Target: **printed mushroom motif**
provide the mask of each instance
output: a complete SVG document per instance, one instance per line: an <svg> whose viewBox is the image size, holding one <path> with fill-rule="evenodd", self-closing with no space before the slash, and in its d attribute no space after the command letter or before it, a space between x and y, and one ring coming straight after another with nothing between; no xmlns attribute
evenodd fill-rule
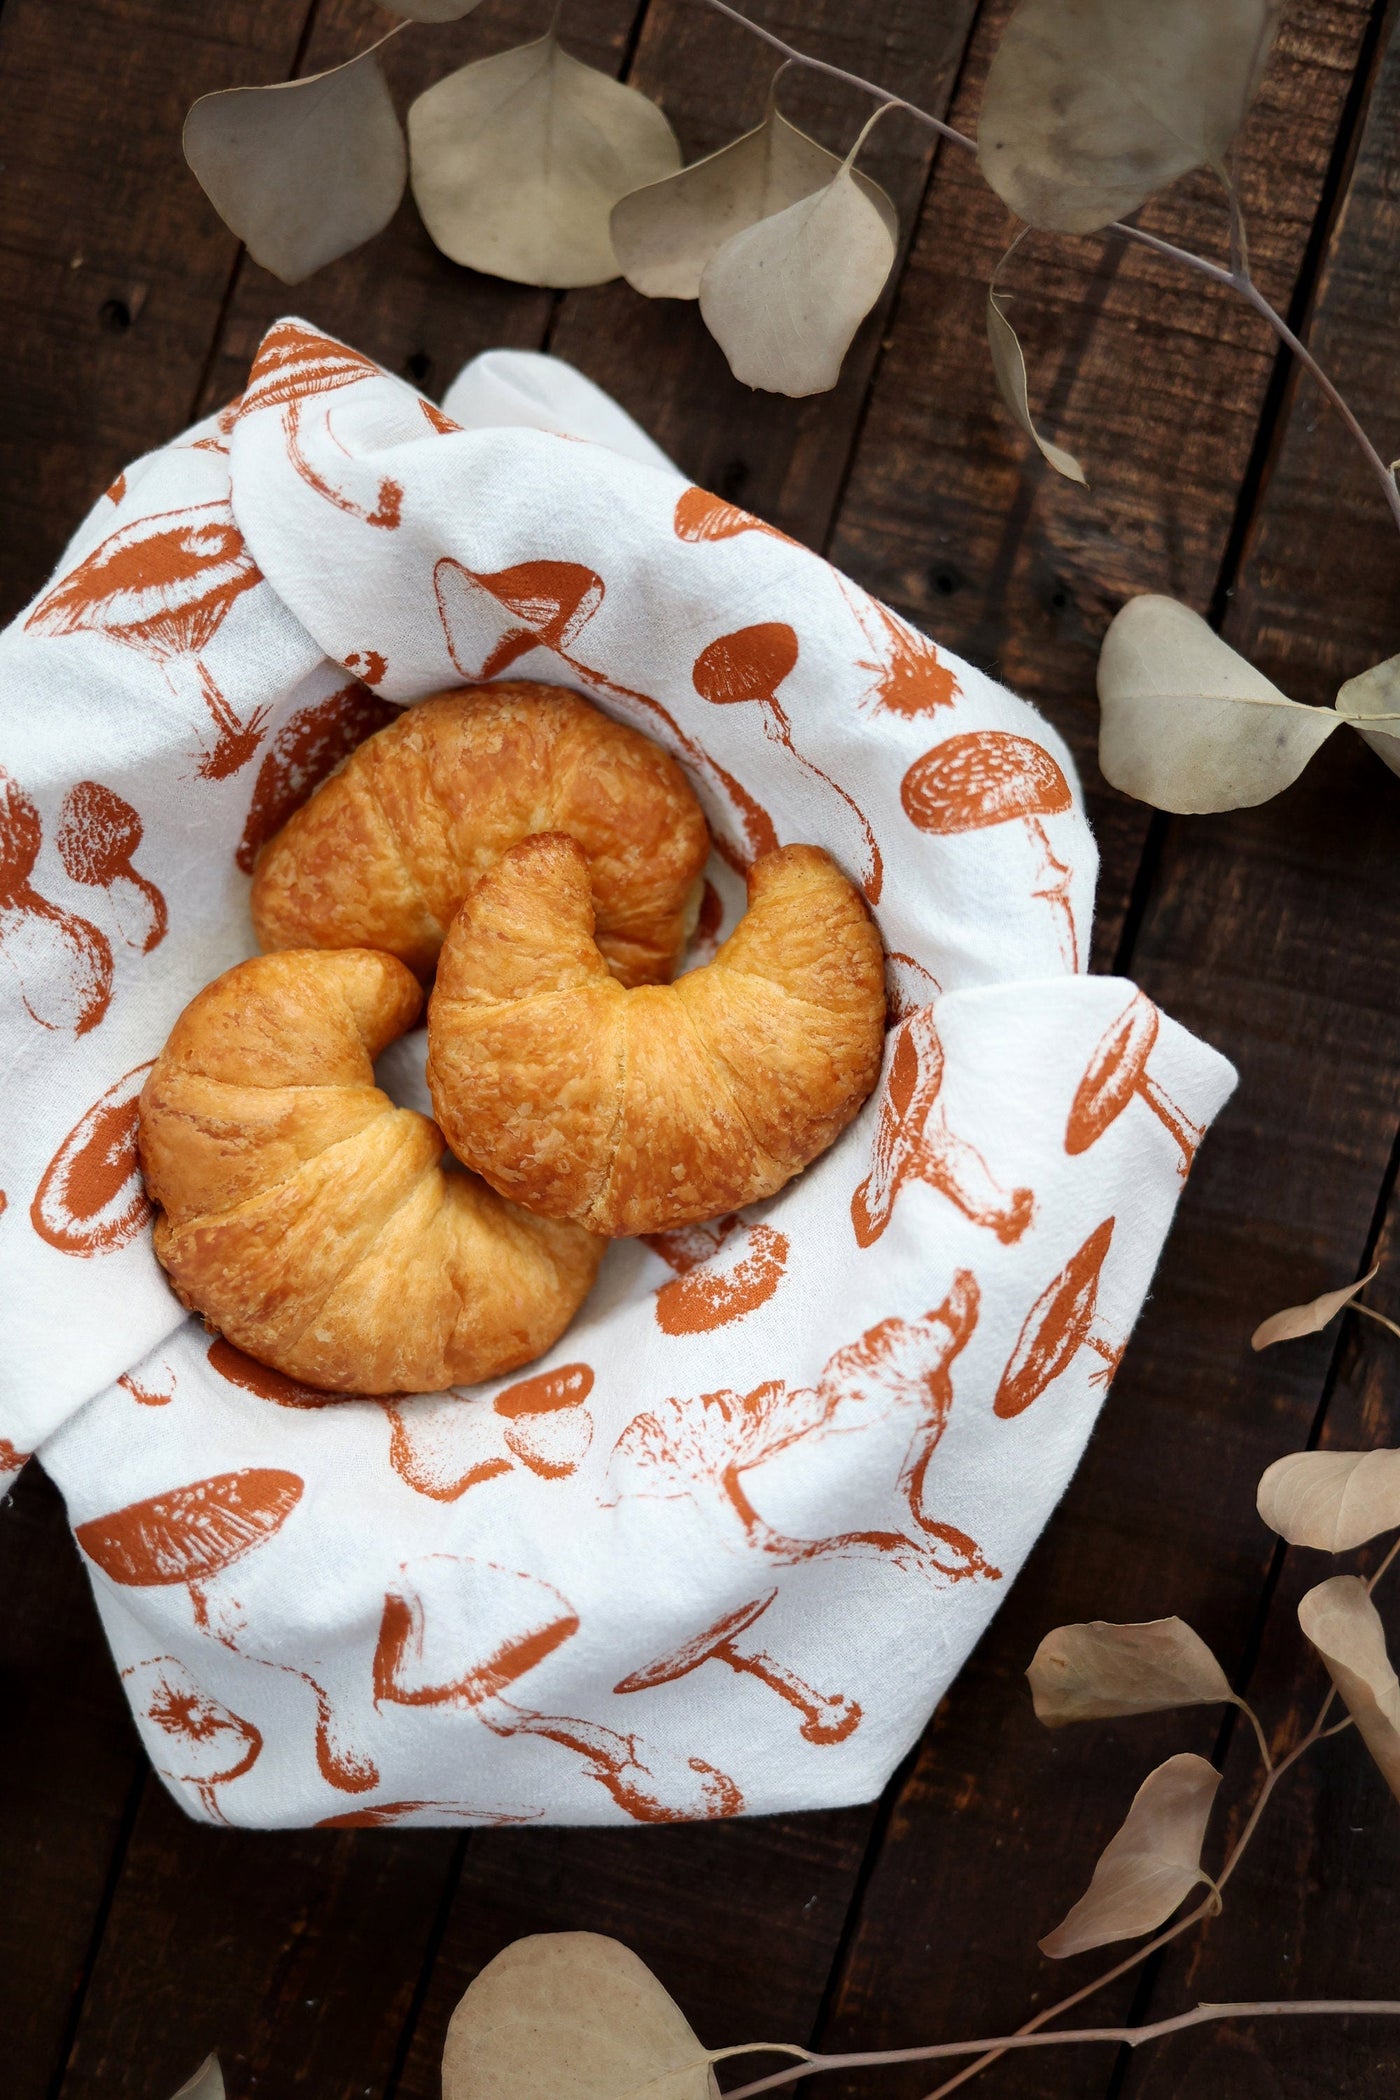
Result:
<svg viewBox="0 0 1400 2100"><path fill-rule="evenodd" d="M16 974L24 1007L36 1023L50 1030L71 1029L79 1037L100 1024L110 1004L113 970L112 954L105 936L88 921L49 902L30 883L42 844L42 824L36 804L0 767L0 957Z"/></svg>
<svg viewBox="0 0 1400 2100"><path fill-rule="evenodd" d="M1003 1244L1013 1243L1024 1233L1034 1214L1034 1195L1028 1187L1006 1191L995 1181L980 1151L950 1130L940 1096L944 1071L944 1056L931 1007L922 1007L901 1024L894 1037L893 1055L876 1133L871 1172L852 1194L851 1217L857 1244L865 1249L879 1240L888 1225L900 1190L910 1181L920 1181L940 1191L975 1224L990 1229Z"/></svg>
<svg viewBox="0 0 1400 2100"><path fill-rule="evenodd" d="M1023 1413L1070 1364L1080 1349L1087 1346L1102 1359L1103 1368L1094 1373L1090 1382L1108 1384L1126 1345L1108 1340L1093 1332L1102 1269L1112 1241L1115 1219L1111 1216L1100 1223L1035 1301L1023 1324L1018 1340L1001 1378L994 1401L994 1414L1006 1420Z"/></svg>
<svg viewBox="0 0 1400 2100"><path fill-rule="evenodd" d="M589 1772L629 1817L647 1824L735 1817L743 1812L744 1796L734 1781L702 1758L686 1757L648 1744L636 1735L624 1735L592 1720L525 1712L502 1700L495 1709L483 1712L482 1720L499 1737L536 1736L551 1740L582 1758Z"/></svg>
<svg viewBox="0 0 1400 2100"><path fill-rule="evenodd" d="M494 1413L505 1421L504 1440L509 1450L532 1472L544 1479L564 1478L577 1470L591 1445L593 1423L585 1404L595 1382L591 1366L578 1361L518 1382L499 1393L493 1403Z"/></svg>
<svg viewBox="0 0 1400 2100"><path fill-rule="evenodd" d="M491 1810L451 1801L411 1800L365 1806L318 1819L315 1828L378 1828L402 1825L436 1827L448 1819L480 1826L516 1826L540 1819L543 1810Z"/></svg>
<svg viewBox="0 0 1400 2100"><path fill-rule="evenodd" d="M193 1785L210 1821L226 1822L216 1796L216 1788L242 1776L251 1769L263 1749L263 1737L256 1727L204 1692L177 1657L161 1656L132 1666L122 1673L131 1703L156 1769L179 1784Z"/></svg>
<svg viewBox="0 0 1400 2100"><path fill-rule="evenodd" d="M845 1740L859 1725L863 1713L858 1703L842 1694L824 1694L808 1685L788 1667L762 1651L744 1652L735 1646L736 1637L754 1624L767 1610L779 1593L776 1588L723 1616L716 1624L685 1642L675 1652L628 1675L614 1687L616 1694L629 1694L677 1682L711 1660L722 1662L735 1672L755 1677L802 1714L800 1733L810 1745L831 1745Z"/></svg>
<svg viewBox="0 0 1400 2100"><path fill-rule="evenodd" d="M933 714L939 707L954 706L961 692L953 672L942 662L935 644L892 613L887 607L838 577L845 596L866 639L875 652L874 660L858 659L856 667L871 674L873 681L861 704L909 718Z"/></svg>
<svg viewBox="0 0 1400 2100"><path fill-rule="evenodd" d="M384 1403L391 1427L390 1462L401 1479L415 1491L438 1501L454 1501L473 1487L512 1472L516 1458L540 1479L560 1479L574 1474L592 1443L593 1423L586 1404L595 1379L590 1365L574 1362L518 1382L498 1393L490 1407L477 1400L420 1398Z"/></svg>
<svg viewBox="0 0 1400 2100"><path fill-rule="evenodd" d="M25 621L25 631L55 637L92 631L157 663L174 691L177 672L191 666L200 704L211 715L217 734L214 747L199 758L198 775L215 781L229 777L249 761L261 740L268 710L260 707L241 725L201 658L239 598L262 582L226 499L137 519L113 533L43 596Z"/></svg>
<svg viewBox="0 0 1400 2100"><path fill-rule="evenodd" d="M762 622L719 636L702 650L693 665L692 680L701 697L715 705L758 704L766 736L845 802L860 828L866 865L861 881L865 896L872 905L878 902L883 888L883 858L869 823L847 790L797 750L790 721L777 690L796 667L800 653L797 632L785 622Z"/></svg>
<svg viewBox="0 0 1400 2100"><path fill-rule="evenodd" d="M1159 1034L1160 1018L1156 1007L1139 991L1098 1043L1071 1104L1064 1147L1071 1156L1086 1152L1137 1097L1148 1106L1180 1148L1178 1174L1185 1180L1204 1134L1203 1128L1193 1123L1152 1078L1146 1068Z"/></svg>
<svg viewBox="0 0 1400 2100"><path fill-rule="evenodd" d="M298 1475L278 1469L247 1468L198 1480L77 1525L74 1533L83 1552L116 1584L134 1587L188 1585L197 1627L209 1629L207 1584L274 1536L301 1501L304 1484Z"/></svg>
<svg viewBox="0 0 1400 2100"><path fill-rule="evenodd" d="M111 1252L135 1238L153 1214L141 1175L137 1147L140 1092L152 1063L148 1061L115 1081L69 1133L44 1172L29 1209L34 1232L59 1252L84 1258Z"/></svg>
<svg viewBox="0 0 1400 2100"><path fill-rule="evenodd" d="M972 731L951 737L925 754L908 769L901 784L901 801L914 826L940 838L967 834L1010 822L1022 822L1040 854L1039 885L1031 894L1048 902L1063 919L1061 946L1069 970L1079 970L1078 940L1070 900L1071 869L1053 854L1043 820L1072 809L1071 790L1063 772L1049 752L1030 738L1002 731Z"/></svg>
<svg viewBox="0 0 1400 2100"><path fill-rule="evenodd" d="M164 939L168 922L166 900L158 886L134 868L133 857L144 836L143 822L134 807L118 794L96 781L80 781L68 792L62 807L56 845L65 868L72 881L106 891L124 942L142 953L150 953Z"/></svg>
<svg viewBox="0 0 1400 2100"><path fill-rule="evenodd" d="M553 1586L530 1574L451 1554L434 1554L403 1565L398 1583L386 1594L373 1666L374 1700L408 1706L481 1706L526 1675L579 1629L578 1615Z"/></svg>
<svg viewBox="0 0 1400 2100"><path fill-rule="evenodd" d="M673 530L677 538L692 544L724 541L751 531L771 537L791 546L800 544L778 529L739 507L697 486L690 486L678 498L673 515Z"/></svg>
<svg viewBox="0 0 1400 2100"><path fill-rule="evenodd" d="M251 875L260 849L306 801L320 782L367 737L397 718L401 711L357 681L292 715L274 736L260 764L245 824L234 858L240 871Z"/></svg>
<svg viewBox="0 0 1400 2100"><path fill-rule="evenodd" d="M674 1335L710 1332L739 1320L772 1299L785 1272L790 1249L788 1237L762 1221L747 1226L736 1212L712 1221L645 1236L647 1242L676 1272L675 1279L657 1289L654 1314L662 1331ZM716 1263L719 1252L738 1230L739 1257L722 1268Z"/></svg>
<svg viewBox="0 0 1400 2100"><path fill-rule="evenodd" d="M276 324L263 339L238 409L241 416L274 407L283 410L283 432L288 458L299 477L319 495L343 511L375 527L394 529L400 524L403 489L388 477L380 481L374 506L368 509L324 478L308 458L302 442L301 414L305 401L379 375L379 368L368 358L294 320L284 320ZM329 408L326 414L326 435L331 435Z"/></svg>
<svg viewBox="0 0 1400 2100"><path fill-rule="evenodd" d="M442 557L434 569L434 590L447 648L455 669L470 684L496 677L535 647L548 648L587 690L600 695L621 718L650 734L692 769L697 787L707 786L733 816L742 846L710 814L715 847L739 873L779 845L775 827L764 809L653 696L619 684L574 654L574 645L605 599L606 587L600 575L582 565L546 559L528 561L497 572L473 572L451 557ZM500 614L503 609L516 624L500 633Z"/></svg>

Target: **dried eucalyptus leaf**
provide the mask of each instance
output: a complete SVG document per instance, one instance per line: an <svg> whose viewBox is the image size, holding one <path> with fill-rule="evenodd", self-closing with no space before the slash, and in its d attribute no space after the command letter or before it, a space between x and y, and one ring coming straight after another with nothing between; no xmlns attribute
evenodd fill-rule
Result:
<svg viewBox="0 0 1400 2100"><path fill-rule="evenodd" d="M198 99L189 111L182 134L185 159L220 216L260 264L284 282L293 285L376 235L394 214L404 190L408 164L403 135L374 50L330 71L285 83L215 92Z"/></svg>
<svg viewBox="0 0 1400 2100"><path fill-rule="evenodd" d="M511 1943L480 1972L452 2014L442 2059L442 2100L624 2100L716 2100L718 2089L704 2051L676 2004L638 1957L616 1940L584 1931L529 1936Z"/></svg>
<svg viewBox="0 0 1400 2100"><path fill-rule="evenodd" d="M172 2096L172 2100L225 2100L225 2086L217 2056L211 2054L187 2082Z"/></svg>
<svg viewBox="0 0 1400 2100"><path fill-rule="evenodd" d="M1293 703L1226 643L1191 609L1165 596L1147 594L1127 601L1108 628L1098 662L1098 691L1101 704L1099 759L1105 778L1124 793L1164 810L1191 815L1254 806L1288 787L1342 719L1334 710Z"/></svg>
<svg viewBox="0 0 1400 2100"><path fill-rule="evenodd" d="M1356 728L1366 742L1393 772L1400 774L1400 657L1393 657L1373 667L1343 684L1336 697L1336 710Z"/></svg>
<svg viewBox="0 0 1400 2100"><path fill-rule="evenodd" d="M752 387L800 398L835 386L844 356L861 322L876 302L893 266L897 241L885 216L863 189L848 160L820 190L730 237L704 268L699 295L703 320L724 351L736 379Z"/></svg>
<svg viewBox="0 0 1400 2100"><path fill-rule="evenodd" d="M1322 1657L1335 1686L1393 1794L1400 1800L1400 1684L1389 1659L1382 1621L1362 1579L1352 1575L1335 1576L1312 1589L1301 1600L1297 1611L1303 1632Z"/></svg>
<svg viewBox="0 0 1400 2100"><path fill-rule="evenodd" d="M1041 436L1034 423L1029 406L1027 373L1021 344L993 289L988 291L987 328L993 371L1002 400L1016 423L1057 473L1082 486L1088 486L1081 464L1073 454Z"/></svg>
<svg viewBox="0 0 1400 2100"><path fill-rule="evenodd" d="M1150 1622L1123 1624L1090 1622L1057 1627L1042 1640L1028 1670L1036 1717L1048 1727L1058 1727L1074 1721L1130 1715L1231 1700L1231 1690L1222 1668L1204 1641L1181 1618L1169 1617Z"/></svg>
<svg viewBox="0 0 1400 2100"><path fill-rule="evenodd" d="M989 184L1014 212L1033 226L1073 233L1090 233L1136 209L1153 192L1193 167L1220 162L1252 101L1270 50L1278 18L1278 0L1022 0L1006 29L989 71L978 131L978 161Z"/></svg>
<svg viewBox="0 0 1400 2100"><path fill-rule="evenodd" d="M623 198L611 214L612 243L626 280L645 297L699 298L703 271L713 255L735 234L794 205L830 183L843 167L839 159L771 108L765 122L701 161ZM892 201L878 185L856 172L854 183L880 214L894 243L898 243L898 216Z"/></svg>
<svg viewBox="0 0 1400 2100"><path fill-rule="evenodd" d="M1400 1449L1375 1449L1365 1452L1308 1451L1288 1454L1269 1465L1258 1484L1257 1505L1262 1521L1290 1543L1335 1553L1348 1551L1382 1533L1400 1527Z"/></svg>
<svg viewBox="0 0 1400 2100"><path fill-rule="evenodd" d="M1375 1278L1380 1266L1377 1262L1369 1273L1349 1285L1321 1294L1312 1301L1284 1309L1259 1324L1251 1338L1251 1348L1257 1352L1279 1341L1304 1337L1320 1331Z"/></svg>
<svg viewBox="0 0 1400 2100"><path fill-rule="evenodd" d="M1196 1884L1207 1880L1198 1862L1220 1774L1201 1757L1187 1752L1170 1758L1150 1774L1136 1794L1125 1821L1099 1858L1089 1887L1059 1926L1039 1943L1042 1953L1057 1959L1154 1930L1167 1919Z"/></svg>
<svg viewBox="0 0 1400 2100"><path fill-rule="evenodd" d="M663 112L645 96L567 54L553 34L466 66L440 80L414 101L408 116L412 186L422 217L435 244L454 261L518 282L561 289L603 283L620 274L608 227L613 206L629 192L676 172L682 155Z"/></svg>

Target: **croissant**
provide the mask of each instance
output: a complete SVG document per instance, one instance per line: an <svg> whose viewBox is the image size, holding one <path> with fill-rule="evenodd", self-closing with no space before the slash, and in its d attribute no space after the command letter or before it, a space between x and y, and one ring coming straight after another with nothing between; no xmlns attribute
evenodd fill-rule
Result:
<svg viewBox="0 0 1400 2100"><path fill-rule="evenodd" d="M625 990L610 976L595 938L587 861L572 837L556 833L530 837L507 852L465 900L443 946L429 1017L429 1083L437 1117L457 1155L498 1190L532 1211L614 1236L680 1227L773 1194L835 1140L872 1089L881 1064L885 1004L881 942L860 895L824 852L809 846L785 847L758 860L749 877L749 910L713 961L670 984Z"/></svg>
<svg viewBox="0 0 1400 2100"><path fill-rule="evenodd" d="M574 1225L526 1215L470 1175L442 1170L442 1134L427 1117L396 1107L374 1084L372 1059L417 1019L423 994L408 968L383 952L291 951L243 962L198 993L179 1019L140 1096L139 1145L146 1186L156 1204L155 1249L180 1298L249 1355L289 1377L331 1392L433 1391L510 1371L538 1355L562 1333L594 1280L605 1243Z"/></svg>
<svg viewBox="0 0 1400 2100"><path fill-rule="evenodd" d="M256 866L250 904L262 948L367 946L395 954L423 978L430 977L447 926L473 882L511 845L533 832L560 829L576 837L590 862L599 946L620 981L628 985L668 980L694 926L709 840L702 812L677 763L648 739L558 686L510 682L433 695L365 741L265 846Z"/></svg>

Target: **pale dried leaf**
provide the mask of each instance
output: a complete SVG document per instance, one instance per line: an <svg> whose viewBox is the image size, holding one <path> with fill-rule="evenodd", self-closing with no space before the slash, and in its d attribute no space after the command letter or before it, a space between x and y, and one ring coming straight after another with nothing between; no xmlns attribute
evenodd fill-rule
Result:
<svg viewBox="0 0 1400 2100"><path fill-rule="evenodd" d="M1031 225L1068 232L1090 233L1136 209L1155 190L1194 167L1220 162L1249 106L1270 50L1278 16L1277 0L1022 0L1003 36L989 72L978 130L978 163L997 195Z"/></svg>
<svg viewBox="0 0 1400 2100"><path fill-rule="evenodd" d="M1088 486L1081 464L1073 454L1043 437L1036 428L1029 407L1027 374L1024 357L1018 337L1002 308L995 290L988 290L987 329L993 372L1003 401L1016 423L1057 473L1082 486Z"/></svg>
<svg viewBox="0 0 1400 2100"><path fill-rule="evenodd" d="M609 232L610 215L620 197L677 171L681 151L665 115L649 98L567 54L552 33L535 41L462 67L430 87L410 108L408 121L413 191L431 238L452 260L517 282L559 288L601 284L620 274Z"/></svg>
<svg viewBox="0 0 1400 2100"><path fill-rule="evenodd" d="M1335 1686L1393 1794L1400 1800L1400 1684L1388 1656L1383 1625L1364 1582L1354 1575L1338 1575L1308 1591L1299 1604L1298 1617L1304 1634L1321 1655Z"/></svg>
<svg viewBox="0 0 1400 2100"><path fill-rule="evenodd" d="M1293 703L1226 643L1191 609L1167 597L1148 594L1128 600L1110 624L1098 660L1098 690L1101 706L1099 758L1105 778L1124 793L1164 810L1190 815L1253 806L1288 787L1342 719L1334 710Z"/></svg>
<svg viewBox="0 0 1400 2100"><path fill-rule="evenodd" d="M830 182L811 195L735 234L714 254L703 272L699 297L703 320L725 353L735 377L749 386L801 398L835 386L844 356L861 322L879 298L895 259L896 239L886 218L862 188L847 159Z"/></svg>
<svg viewBox="0 0 1400 2100"><path fill-rule="evenodd" d="M182 135L186 160L220 216L260 264L284 282L294 284L373 237L390 221L403 193L408 165L403 136L379 62L372 50L331 71L284 83L216 92L200 98L189 111Z"/></svg>
<svg viewBox="0 0 1400 2100"><path fill-rule="evenodd" d="M1260 1324L1251 1336L1251 1347L1257 1352L1279 1341L1304 1337L1320 1331L1376 1276L1379 1266L1377 1262L1369 1273L1349 1285L1321 1294L1312 1301L1283 1309Z"/></svg>
<svg viewBox="0 0 1400 2100"><path fill-rule="evenodd" d="M1364 740L1393 772L1400 774L1400 655L1372 667L1343 685L1335 698L1337 711L1356 728Z"/></svg>
<svg viewBox="0 0 1400 2100"><path fill-rule="evenodd" d="M798 203L833 181L843 162L771 108L765 122L701 161L623 198L611 214L612 242L624 275L633 288L648 297L699 298L704 268L720 248L737 233ZM894 243L898 240L898 219L893 203L879 186L856 171L854 183L880 214Z"/></svg>
<svg viewBox="0 0 1400 2100"><path fill-rule="evenodd" d="M1382 1533L1400 1527L1400 1449L1376 1449L1365 1452L1310 1451L1286 1454L1267 1468L1258 1485L1257 1507L1262 1520L1290 1543L1335 1553L1347 1551Z"/></svg>
<svg viewBox="0 0 1400 2100"><path fill-rule="evenodd" d="M1182 1752L1152 1771L1136 1794L1125 1821L1099 1858L1089 1887L1059 1926L1039 1943L1042 1953L1057 1959L1154 1930L1168 1918L1194 1886L1207 1880L1198 1862L1220 1774L1200 1756Z"/></svg>
<svg viewBox="0 0 1400 2100"><path fill-rule="evenodd" d="M448 2029L442 2064L442 2100L625 2100L714 2100L718 2090L706 2054L673 2000L637 1956L616 1940L584 1931L529 1936L511 1943L480 1972L456 2008Z"/></svg>
<svg viewBox="0 0 1400 2100"><path fill-rule="evenodd" d="M1129 1715L1230 1700L1232 1691L1220 1665L1200 1636L1180 1618L1170 1617L1150 1622L1124 1624L1089 1622L1058 1627L1042 1640L1027 1672L1037 1718L1051 1728L1075 1721Z"/></svg>
<svg viewBox="0 0 1400 2100"><path fill-rule="evenodd" d="M172 2096L172 2100L225 2100L225 2086L217 2056L211 2054L187 2082Z"/></svg>

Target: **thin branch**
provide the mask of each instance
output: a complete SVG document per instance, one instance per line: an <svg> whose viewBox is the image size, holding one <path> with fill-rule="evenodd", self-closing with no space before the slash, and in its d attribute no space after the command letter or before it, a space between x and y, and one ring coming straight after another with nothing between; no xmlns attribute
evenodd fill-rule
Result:
<svg viewBox="0 0 1400 2100"><path fill-rule="evenodd" d="M1258 1746L1263 1767L1267 1774L1273 1769L1273 1760L1266 1735L1258 1715L1248 1701L1241 1696L1231 1693L1231 1701L1248 1719L1253 1729Z"/></svg>
<svg viewBox="0 0 1400 2100"><path fill-rule="evenodd" d="M1343 421L1381 485L1384 497L1396 525L1400 528L1400 486L1339 391L1311 351L1266 298L1249 275L1242 227L1232 193L1232 268L1223 267L1127 222L1114 221L1101 230L1144 247L1238 294L1268 326L1314 380ZM841 81L885 105L902 109L951 143L976 153L976 141L930 112L841 67L804 53L724 0L700 0L703 5L751 33L791 61Z"/></svg>
<svg viewBox="0 0 1400 2100"><path fill-rule="evenodd" d="M1200 2004L1188 2012L1136 2027L1101 2027L946 2043L908 2049L816 2056L794 2071L776 2073L727 2094L724 2100L749 2100L798 2079L828 2071L860 2069L942 2059L984 2051L1002 2052L1026 2048L1094 2042L1135 2047L1199 2025L1220 2021L1295 2016L1400 2016L1400 2001L1362 2000L1298 2000Z"/></svg>
<svg viewBox="0 0 1400 2100"><path fill-rule="evenodd" d="M1400 1338L1400 1326L1389 1318L1359 1300L1352 1300L1351 1305L1354 1310L1370 1318L1389 1330L1394 1335Z"/></svg>

